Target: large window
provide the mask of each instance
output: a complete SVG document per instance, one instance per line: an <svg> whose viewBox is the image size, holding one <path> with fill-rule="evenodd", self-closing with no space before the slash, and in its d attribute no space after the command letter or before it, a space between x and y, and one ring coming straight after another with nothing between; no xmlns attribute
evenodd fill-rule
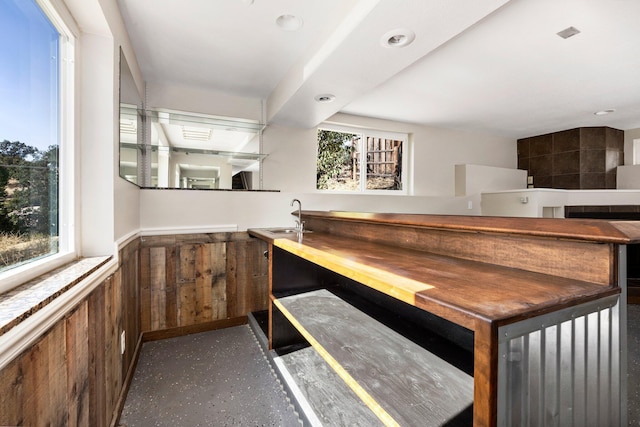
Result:
<svg viewBox="0 0 640 427"><path fill-rule="evenodd" d="M42 3L49 9L45 12L35 0L2 0L0 4L0 93L2 101L0 105L0 279L8 271L69 249L67 236L62 236L60 184L62 154L66 147L62 140L71 138L68 132L69 106L64 102L71 101L72 61L65 61L64 58L72 59L72 41L67 32L60 27L60 20L47 3Z"/></svg>
<svg viewBox="0 0 640 427"><path fill-rule="evenodd" d="M406 158L407 134L385 133L356 129L334 128L319 128L318 133L317 176L316 189L321 190L327 190L339 192L391 192L406 193Z"/></svg>

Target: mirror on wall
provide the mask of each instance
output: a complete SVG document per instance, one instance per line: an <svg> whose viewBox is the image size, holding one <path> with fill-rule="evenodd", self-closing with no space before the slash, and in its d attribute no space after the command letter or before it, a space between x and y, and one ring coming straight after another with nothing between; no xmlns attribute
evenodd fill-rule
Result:
<svg viewBox="0 0 640 427"><path fill-rule="evenodd" d="M265 156L260 153L260 142L262 125L257 121L190 113L161 109L147 110L146 119L149 123L148 149L150 153L149 187L166 188L245 190L253 190L262 189L259 181L261 161Z"/></svg>
<svg viewBox="0 0 640 427"><path fill-rule="evenodd" d="M119 136L119 156L120 160L119 167L119 173L121 177L139 186L138 180L140 160L141 154L138 148L143 140L143 126L144 116L142 113L142 101L137 90L133 76L122 49L120 51L119 114L120 112L119 123L120 127Z"/></svg>
<svg viewBox="0 0 640 427"><path fill-rule="evenodd" d="M260 167L265 155L261 154L261 135L264 126L259 121L183 112L158 108L144 110L131 71L121 49L120 56L120 177L144 188L208 189L215 190L261 190Z"/></svg>

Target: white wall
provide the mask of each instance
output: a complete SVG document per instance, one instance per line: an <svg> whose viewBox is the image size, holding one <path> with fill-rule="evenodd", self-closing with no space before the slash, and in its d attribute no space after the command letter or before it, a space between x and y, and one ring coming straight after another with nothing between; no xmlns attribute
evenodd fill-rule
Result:
<svg viewBox="0 0 640 427"><path fill-rule="evenodd" d="M627 166L617 166L617 189L640 189L640 165L631 165Z"/></svg>
<svg viewBox="0 0 640 427"><path fill-rule="evenodd" d="M545 189L518 190L489 193L482 193L481 198L481 211L483 216L531 217L542 217L547 216L560 217L564 217L564 207L567 203L567 190ZM546 213L552 211L553 215Z"/></svg>
<svg viewBox="0 0 640 427"><path fill-rule="evenodd" d="M483 192L487 192L520 189L527 189L527 171L523 170L504 168L500 168L489 166L463 164L465 165L455 165L455 196L461 196L477 194Z"/></svg>
<svg viewBox="0 0 640 427"><path fill-rule="evenodd" d="M263 133L263 150L269 155L263 162L262 168L263 182L263 189L302 193L315 191L316 179L316 148L317 129L303 129L269 126Z"/></svg>
<svg viewBox="0 0 640 427"><path fill-rule="evenodd" d="M113 40L108 37L90 34L83 34L81 42L81 108L80 121L81 129L79 141L80 149L80 173L82 186L80 198L81 208L81 253L85 256L105 255L113 253L114 229L114 177L116 173L115 164L115 134L114 123L116 116L114 110L114 90L113 83L115 79L113 53Z"/></svg>
<svg viewBox="0 0 640 427"><path fill-rule="evenodd" d="M638 129L632 129L624 131L624 165L633 165L633 139L640 139L640 128Z"/></svg>
<svg viewBox="0 0 640 427"><path fill-rule="evenodd" d="M235 96L226 93L194 87L179 86L158 82L148 81L146 86L147 108L161 108L189 112L255 120L262 121L262 105L260 99Z"/></svg>
<svg viewBox="0 0 640 427"><path fill-rule="evenodd" d="M290 204L293 198L301 199L303 210L340 210L351 211L450 214L466 214L479 215L479 196L469 197L434 197L342 195L329 195L314 193L264 192L185 190L166 190L146 189L141 191L141 228L147 232L180 231L211 231L220 228L238 230L259 227L292 226L295 218L289 214L295 210ZM468 201L472 202L473 208L468 210Z"/></svg>
<svg viewBox="0 0 640 427"><path fill-rule="evenodd" d="M423 132L416 133L414 147L415 165L414 169L415 187L415 194L444 196L453 195L455 191L455 164L472 164L517 169L517 146L516 141L506 138L445 129L425 128Z"/></svg>

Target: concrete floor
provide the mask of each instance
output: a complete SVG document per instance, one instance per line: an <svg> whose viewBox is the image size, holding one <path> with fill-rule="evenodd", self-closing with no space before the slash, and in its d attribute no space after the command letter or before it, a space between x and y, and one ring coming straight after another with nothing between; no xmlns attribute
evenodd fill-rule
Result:
<svg viewBox="0 0 640 427"><path fill-rule="evenodd" d="M120 425L129 427L142 426L301 426L299 419L284 393L249 326L248 325L145 343L142 348L139 360L120 420Z"/></svg>
<svg viewBox="0 0 640 427"><path fill-rule="evenodd" d="M249 326L238 327L147 343L143 345L138 365L121 417L120 425L129 427L144 426L301 426L300 421L285 395ZM628 305L628 388L629 426L640 426L640 305Z"/></svg>

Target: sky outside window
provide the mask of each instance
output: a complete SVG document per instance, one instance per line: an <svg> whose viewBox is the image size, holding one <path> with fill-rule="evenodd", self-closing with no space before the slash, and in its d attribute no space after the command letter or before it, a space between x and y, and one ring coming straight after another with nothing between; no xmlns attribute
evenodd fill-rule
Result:
<svg viewBox="0 0 640 427"><path fill-rule="evenodd" d="M0 140L18 141L45 151L49 146L58 144L58 47L59 33L33 0L0 0L0 99Z"/></svg>

